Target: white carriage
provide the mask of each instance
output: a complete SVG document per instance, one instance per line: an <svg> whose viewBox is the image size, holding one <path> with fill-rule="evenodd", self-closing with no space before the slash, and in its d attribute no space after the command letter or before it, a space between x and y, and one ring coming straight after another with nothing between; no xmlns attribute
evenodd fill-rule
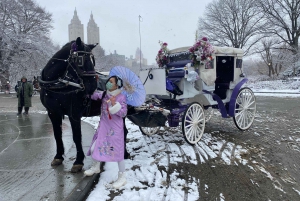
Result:
<svg viewBox="0 0 300 201"><path fill-rule="evenodd" d="M139 76L145 87L147 95L147 100L143 106L135 109L136 115L129 115L128 117L131 121L140 126L141 131L145 134L150 135L158 132L159 128L164 125L166 120L169 127L177 127L181 121L182 130L185 140L190 144L196 144L201 138L204 132L206 119L205 116L206 111L211 108L219 110L223 118L228 118L232 117L237 128L241 130L247 130L253 123L256 111L256 102L255 97L251 89L242 86L247 80L242 72L243 62L243 50L229 47L214 47L214 52L211 56L211 60L202 64L196 68L191 66L189 47L173 49L169 53L169 62L164 68L146 69L140 71Z"/></svg>

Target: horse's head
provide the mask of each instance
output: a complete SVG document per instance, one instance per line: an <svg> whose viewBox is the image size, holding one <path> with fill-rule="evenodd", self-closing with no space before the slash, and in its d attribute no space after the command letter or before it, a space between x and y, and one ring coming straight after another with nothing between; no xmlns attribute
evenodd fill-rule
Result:
<svg viewBox="0 0 300 201"><path fill-rule="evenodd" d="M97 75L94 68L95 64L95 60L91 50L98 44L92 45L87 45L83 43L79 36L76 41L72 41L68 43L53 56L48 62L41 74L41 78L39 79L39 83L41 87L51 90L55 89L59 91L60 90L66 91L71 90L71 92L85 91L86 94L91 95L95 90L97 86ZM70 86L74 87L72 88L65 89Z"/></svg>
<svg viewBox="0 0 300 201"><path fill-rule="evenodd" d="M75 69L78 74L79 77L83 80L83 84L85 88L86 93L90 95L94 92L97 87L97 75L94 68L95 64L94 54L93 56L92 51L92 49L98 44L91 45L87 45L82 42L80 37L78 37L75 42L71 43L70 60L70 62L74 64Z"/></svg>

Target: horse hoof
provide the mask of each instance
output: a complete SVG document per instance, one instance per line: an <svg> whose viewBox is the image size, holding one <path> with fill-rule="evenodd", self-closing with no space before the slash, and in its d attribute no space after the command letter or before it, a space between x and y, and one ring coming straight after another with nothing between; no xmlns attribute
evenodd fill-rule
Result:
<svg viewBox="0 0 300 201"><path fill-rule="evenodd" d="M81 164L76 164L78 165L73 165L71 169L71 173L76 173L81 171L83 167L83 165Z"/></svg>
<svg viewBox="0 0 300 201"><path fill-rule="evenodd" d="M51 166L57 166L62 164L63 160L64 159L53 159L52 163L51 161Z"/></svg>

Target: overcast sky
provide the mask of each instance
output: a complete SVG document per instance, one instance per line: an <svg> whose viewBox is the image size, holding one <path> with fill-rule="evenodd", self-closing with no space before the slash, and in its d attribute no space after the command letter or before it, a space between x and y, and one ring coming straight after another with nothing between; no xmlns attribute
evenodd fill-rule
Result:
<svg viewBox="0 0 300 201"><path fill-rule="evenodd" d="M89 20L92 11L95 21L100 29L100 45L105 49L106 54L113 53L116 49L118 54L124 55L127 57L134 56L137 48L140 46L139 31L139 14L142 18L142 22L140 22L141 38L141 47L144 57L148 60L148 64L154 63L156 54L160 47L158 41L168 42L169 49L185 46L193 46L197 27L198 18L204 15L205 6L213 0L36 0L37 3L43 7L49 12L53 14L53 29L50 36L55 44L63 45L68 42L68 27L74 14L75 7L79 18L84 27L85 42L87 38L86 33L87 24Z"/></svg>

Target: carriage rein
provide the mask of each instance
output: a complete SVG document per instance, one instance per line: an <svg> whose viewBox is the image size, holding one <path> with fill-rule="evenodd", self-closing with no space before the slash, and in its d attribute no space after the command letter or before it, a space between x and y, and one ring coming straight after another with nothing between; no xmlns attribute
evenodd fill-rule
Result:
<svg viewBox="0 0 300 201"><path fill-rule="evenodd" d="M95 71L84 71L79 67L83 67L86 59L87 59L88 55L95 66L95 61L92 52L82 51L74 51L70 50L70 54L67 60L55 58L50 58L53 60L68 62L68 66L67 66L63 76L63 78L59 78L55 80L49 81L45 81L40 78L42 77L38 77L38 81L40 85L40 87L52 92L56 93L67 94L72 93L76 93L80 91L84 91L86 89L85 88L82 77L94 76L98 76ZM68 76L69 66L74 71L76 75L80 82L79 84L68 80L72 79ZM77 89L72 90L68 92L61 92L53 91L57 89L62 89L68 87L69 85L72 86L77 87ZM79 55L79 54L83 54L84 55Z"/></svg>

